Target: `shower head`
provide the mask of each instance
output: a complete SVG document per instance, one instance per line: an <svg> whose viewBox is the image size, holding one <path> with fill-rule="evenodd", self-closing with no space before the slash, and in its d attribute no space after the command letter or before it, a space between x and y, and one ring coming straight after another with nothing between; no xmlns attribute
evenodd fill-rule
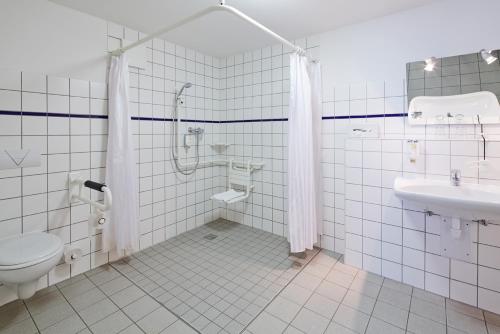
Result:
<svg viewBox="0 0 500 334"><path fill-rule="evenodd" d="M179 98L180 97L182 93L185 88L190 88L192 85L192 83L188 82L186 82L181 88L177 94L176 98Z"/></svg>

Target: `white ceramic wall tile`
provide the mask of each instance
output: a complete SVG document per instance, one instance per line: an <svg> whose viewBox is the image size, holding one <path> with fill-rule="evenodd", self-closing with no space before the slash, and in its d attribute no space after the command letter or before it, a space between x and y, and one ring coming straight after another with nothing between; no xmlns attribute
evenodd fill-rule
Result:
<svg viewBox="0 0 500 334"><path fill-rule="evenodd" d="M16 70L12 69L7 69L3 68L1 69L0 70L0 89L11 90L21 90L21 71Z"/></svg>
<svg viewBox="0 0 500 334"><path fill-rule="evenodd" d="M47 91L47 79L46 75L41 74L37 73L22 72L22 90L25 91L29 92L46 93Z"/></svg>
<svg viewBox="0 0 500 334"><path fill-rule="evenodd" d="M20 111L21 109L21 92L19 91L5 90L0 90L0 109L2 110L15 111Z"/></svg>
<svg viewBox="0 0 500 334"><path fill-rule="evenodd" d="M69 79L67 78L50 76L50 74L47 78L47 92L48 94L69 95Z"/></svg>

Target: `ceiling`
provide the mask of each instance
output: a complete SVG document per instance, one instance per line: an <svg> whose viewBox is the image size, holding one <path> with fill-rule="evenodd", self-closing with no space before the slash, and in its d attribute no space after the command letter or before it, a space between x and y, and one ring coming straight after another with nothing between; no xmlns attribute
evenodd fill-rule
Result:
<svg viewBox="0 0 500 334"><path fill-rule="evenodd" d="M427 4L437 0L277 0L227 0L226 3L237 8L270 28L287 39L293 39L331 30L347 25L360 22ZM217 4L218 0L55 0L50 1L147 33L153 32L209 6ZM254 27L225 12L215 12L166 34L165 38L175 43L215 56L228 55L277 43L276 41Z"/></svg>

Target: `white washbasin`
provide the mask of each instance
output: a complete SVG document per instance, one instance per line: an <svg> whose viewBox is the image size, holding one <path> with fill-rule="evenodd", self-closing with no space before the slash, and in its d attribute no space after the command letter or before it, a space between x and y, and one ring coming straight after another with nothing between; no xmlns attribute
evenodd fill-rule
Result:
<svg viewBox="0 0 500 334"><path fill-rule="evenodd" d="M444 181L428 179L409 179L400 177L395 180L394 185L394 189L396 196L404 200L413 201L418 202L425 205L426 209L442 215L467 219L496 219L500 218L500 186L478 184L464 183L458 186L451 185L450 181Z"/></svg>

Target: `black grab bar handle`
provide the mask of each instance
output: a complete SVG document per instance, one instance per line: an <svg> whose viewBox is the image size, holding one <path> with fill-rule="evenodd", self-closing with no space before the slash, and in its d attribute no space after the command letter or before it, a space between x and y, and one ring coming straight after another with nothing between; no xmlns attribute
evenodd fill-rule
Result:
<svg viewBox="0 0 500 334"><path fill-rule="evenodd" d="M95 182L90 180L86 180L84 183L84 186L98 191L103 192L102 188L107 186L104 184Z"/></svg>

